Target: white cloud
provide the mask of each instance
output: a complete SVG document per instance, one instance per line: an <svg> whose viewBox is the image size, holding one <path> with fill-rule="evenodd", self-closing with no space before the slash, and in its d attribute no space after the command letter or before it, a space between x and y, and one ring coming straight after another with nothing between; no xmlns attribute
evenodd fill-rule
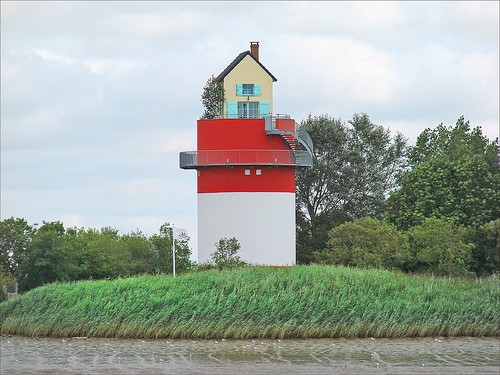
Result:
<svg viewBox="0 0 500 375"><path fill-rule="evenodd" d="M316 36L325 35L339 37L347 37L382 39L392 38L391 30L398 28L406 22L406 16L398 2L380 2L365 1L361 2L283 2L281 14L287 16L273 17L273 22L277 23L279 28L290 30L297 35L311 35Z"/></svg>
<svg viewBox="0 0 500 375"><path fill-rule="evenodd" d="M35 49L33 52L45 61L61 63L69 66L74 65L80 65L88 68L91 72L96 74L107 73L126 73L132 69L139 66L143 66L146 64L140 64L130 61L115 59L103 59L93 58L80 60L75 58L58 54L42 49Z"/></svg>
<svg viewBox="0 0 500 375"><path fill-rule="evenodd" d="M202 29L205 23L203 15L199 12L188 10L174 11L157 14L147 13L143 14L125 13L118 15L114 23L114 27L125 35L147 37L182 36L186 34L191 34Z"/></svg>
<svg viewBox="0 0 500 375"><path fill-rule="evenodd" d="M414 145L416 140L423 130L427 128L432 128L438 125L438 123L434 124L431 124L427 121L422 120L412 121L407 121L401 120L399 121L388 121L384 122L383 126L390 129L393 136L398 132L402 134L407 138L410 145ZM380 123L373 119L371 120L378 124Z"/></svg>
<svg viewBox="0 0 500 375"><path fill-rule="evenodd" d="M146 152L156 155L177 154L182 151L192 150L196 150L196 129L190 130L178 130L148 131L141 139L142 143L148 145ZM194 120L192 123L194 129L196 123ZM132 134L130 140L136 139Z"/></svg>
<svg viewBox="0 0 500 375"><path fill-rule="evenodd" d="M402 26L407 20L407 14L402 10L399 2L389 1L362 1L352 3L353 8L350 12L349 16L344 18L344 25L348 25L351 27L351 31L359 30L364 33L378 33L382 31L388 32ZM352 17L353 13L357 16Z"/></svg>
<svg viewBox="0 0 500 375"><path fill-rule="evenodd" d="M41 49L35 49L33 52L44 60L51 61L60 62L66 65L72 65L76 63L76 60L70 57L59 55L55 53Z"/></svg>
<svg viewBox="0 0 500 375"><path fill-rule="evenodd" d="M365 43L350 39L331 37L321 37L309 36L295 39L299 48L287 45L282 48L282 55L287 56L294 56L289 59L276 60L274 69L280 71L276 92L277 97L282 95L276 103L284 103L285 108L277 107L277 111L285 111L294 116L305 116L309 113L321 113L330 112L342 107L350 110L357 105L357 111L361 111L370 106L378 106L387 107L393 105L399 97L401 90L408 88L408 78L400 72L398 64L390 54Z"/></svg>
<svg viewBox="0 0 500 375"><path fill-rule="evenodd" d="M466 38L473 38L477 40L486 40L494 42L498 41L499 25L500 20L499 13L500 2L496 1L459 1L447 4L446 12L443 13L443 18L452 32L459 34Z"/></svg>
<svg viewBox="0 0 500 375"><path fill-rule="evenodd" d="M471 51L466 53L435 43L431 43L415 50L401 58L400 71L407 77L408 83L407 88L401 92L393 114L398 116L400 120L404 121L417 116L429 122L428 126L434 126L441 122L451 121L451 126L461 114L477 125L481 125L490 119L495 119L498 115L499 92L498 59L498 54Z"/></svg>
<svg viewBox="0 0 500 375"><path fill-rule="evenodd" d="M39 145L45 141L46 142L57 135L64 125L64 121L67 117L67 113L66 109L60 106L47 107L34 110L32 113L27 113L13 119L9 122L4 122L3 125L2 133L6 141L3 146L7 151L11 145L16 145L16 147L21 147Z"/></svg>
<svg viewBox="0 0 500 375"><path fill-rule="evenodd" d="M109 60L97 59L91 59L89 60L84 60L82 63L90 69L93 73L98 74L108 71L111 71L121 73L126 73L130 70L138 66L138 64L130 61L117 60L113 60L107 59Z"/></svg>

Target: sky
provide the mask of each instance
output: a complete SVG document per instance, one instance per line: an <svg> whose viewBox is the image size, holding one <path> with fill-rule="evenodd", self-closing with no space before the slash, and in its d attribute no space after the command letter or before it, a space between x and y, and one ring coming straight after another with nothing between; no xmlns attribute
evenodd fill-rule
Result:
<svg viewBox="0 0 500 375"><path fill-rule="evenodd" d="M1 0L1 220L20 217L32 224L60 220L68 227L115 228L124 234L139 230L148 235L158 233L161 225L167 222L187 230L191 238L190 246L197 255L196 171L179 169L179 151L196 150L196 122L203 112L200 99L203 87L211 75L217 75L240 53L249 49L249 41L260 41L260 61L278 80L274 85L274 108L276 112L289 114L299 122L311 115L325 114L347 121L356 113L367 113L373 123L403 134L411 144L424 129L443 124L453 126L462 114L473 126L481 126L484 135L493 141L499 134L499 1L353 2L288 2L134 1L22 2Z"/></svg>

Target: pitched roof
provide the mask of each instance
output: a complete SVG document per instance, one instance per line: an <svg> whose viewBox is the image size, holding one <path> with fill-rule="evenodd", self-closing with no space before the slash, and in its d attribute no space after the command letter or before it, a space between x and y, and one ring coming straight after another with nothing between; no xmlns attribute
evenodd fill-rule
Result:
<svg viewBox="0 0 500 375"><path fill-rule="evenodd" d="M240 53L219 75L215 80L220 81L224 79L244 58L248 55L271 77L274 82L277 81L277 80L249 51L245 51L245 52Z"/></svg>

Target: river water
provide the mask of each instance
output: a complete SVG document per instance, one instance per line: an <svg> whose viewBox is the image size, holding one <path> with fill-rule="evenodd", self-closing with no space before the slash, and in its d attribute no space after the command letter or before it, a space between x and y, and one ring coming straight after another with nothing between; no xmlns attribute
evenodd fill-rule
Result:
<svg viewBox="0 0 500 375"><path fill-rule="evenodd" d="M75 338L65 339L29 338L14 336L1 336L1 374L215 374L364 374L496 374L500 374L500 342L498 338L435 338L413 339L289 340L206 340L202 341L180 340L132 340Z"/></svg>

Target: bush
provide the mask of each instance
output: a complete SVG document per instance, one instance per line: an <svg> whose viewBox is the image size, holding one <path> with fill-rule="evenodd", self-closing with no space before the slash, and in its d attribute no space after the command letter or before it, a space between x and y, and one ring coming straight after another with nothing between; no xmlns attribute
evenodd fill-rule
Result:
<svg viewBox="0 0 500 375"><path fill-rule="evenodd" d="M412 269L417 272L430 273L445 276L466 276L470 275L470 267L472 263L472 250L475 245L464 242L466 229L457 225L450 221L444 219L428 218L421 225L410 228L408 232L410 243L410 249L415 261Z"/></svg>
<svg viewBox="0 0 500 375"><path fill-rule="evenodd" d="M228 239L226 238L220 239L218 243L215 244L216 248L215 252L211 254L211 258L215 265L218 269L233 268L242 266L246 264L237 254L241 247L240 243L238 242L236 238L233 237Z"/></svg>
<svg viewBox="0 0 500 375"><path fill-rule="evenodd" d="M500 272L500 218L478 227L472 227L468 228L466 239L469 242L474 244L473 254L472 255L473 259L471 269L475 272L477 276L485 276Z"/></svg>
<svg viewBox="0 0 500 375"><path fill-rule="evenodd" d="M327 247L324 251L315 253L315 260L321 263L328 264L334 264L364 268L405 269L410 259L409 245L406 235L400 232L393 226L389 224L370 217L365 217L341 225L332 229L329 233L329 239Z"/></svg>
<svg viewBox="0 0 500 375"><path fill-rule="evenodd" d="M5 270L3 265L0 264L0 302L7 300L8 296L8 293L13 291L17 282L17 280L10 274Z"/></svg>

